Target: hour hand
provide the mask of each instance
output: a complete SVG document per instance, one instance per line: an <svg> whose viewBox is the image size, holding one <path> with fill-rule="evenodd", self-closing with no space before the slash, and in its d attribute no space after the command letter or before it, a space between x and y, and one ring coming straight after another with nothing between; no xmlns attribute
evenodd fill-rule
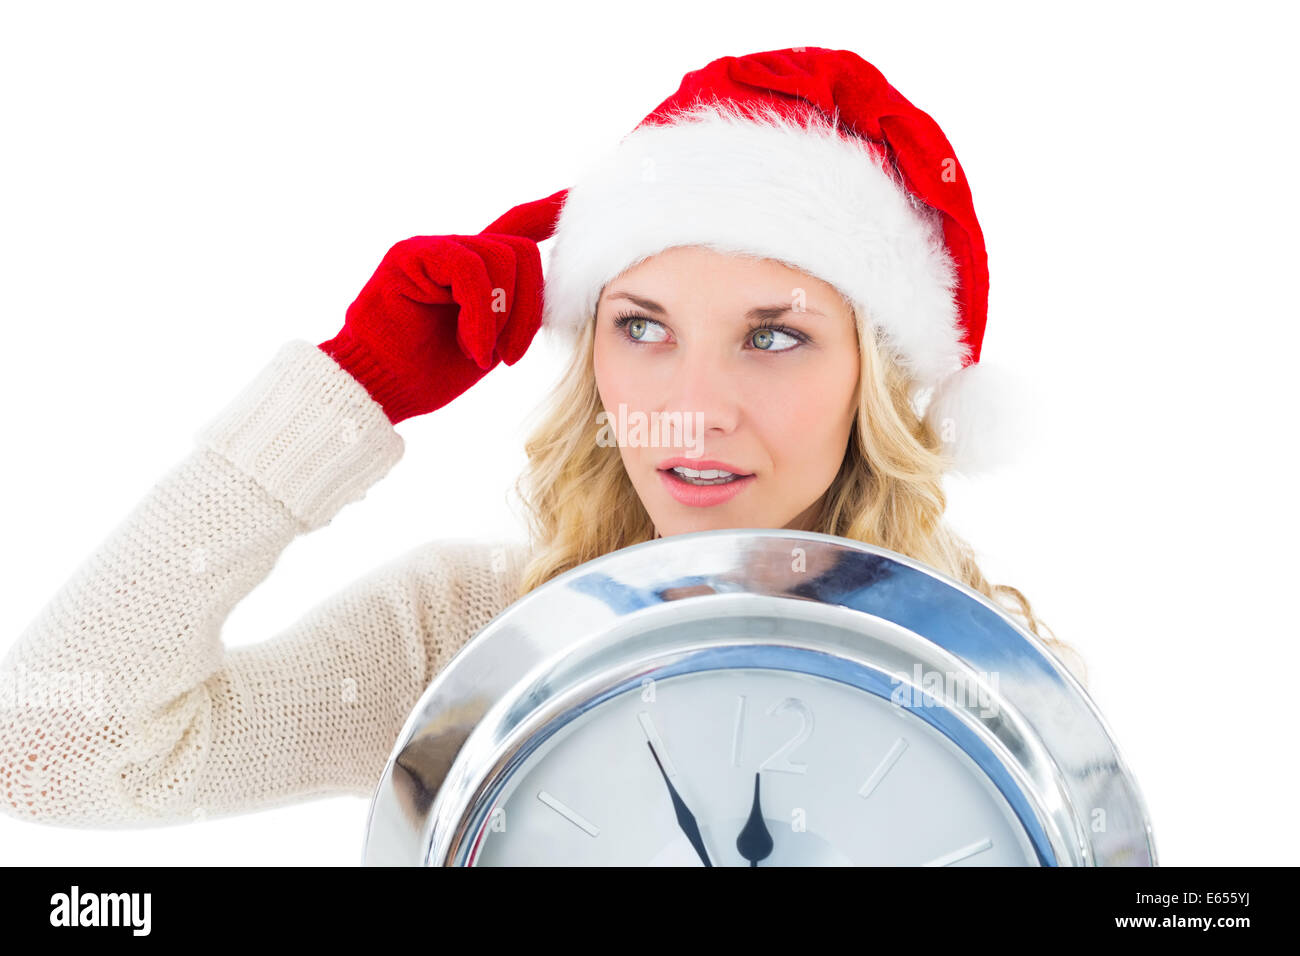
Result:
<svg viewBox="0 0 1300 956"><path fill-rule="evenodd" d="M774 848L774 841L763 819L761 807L759 773L755 772L754 797L750 816L736 841L737 849L742 857L749 860L751 867L756 867L759 860L767 858Z"/></svg>

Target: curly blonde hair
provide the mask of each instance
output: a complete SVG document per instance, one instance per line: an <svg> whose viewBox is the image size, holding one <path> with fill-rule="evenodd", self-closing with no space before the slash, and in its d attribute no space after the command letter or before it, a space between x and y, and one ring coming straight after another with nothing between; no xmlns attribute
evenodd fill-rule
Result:
<svg viewBox="0 0 1300 956"><path fill-rule="evenodd" d="M854 309L862 362L856 394L857 411L842 466L821 500L824 504L813 530L886 548L932 567L992 600L1024 625L1086 682L1086 663L1074 648L1058 639L1035 614L1028 599L1016 587L990 583L978 566L974 549L941 520L948 502L941 480L951 463L942 442L913 402L914 383L879 331L866 332ZM586 321L571 359L556 387L535 414L540 416L524 445L528 464L514 486L524 506L531 546L518 597L565 571L615 550L655 538L655 528L624 468L618 447L595 442L597 414L603 411L594 374L594 322Z"/></svg>

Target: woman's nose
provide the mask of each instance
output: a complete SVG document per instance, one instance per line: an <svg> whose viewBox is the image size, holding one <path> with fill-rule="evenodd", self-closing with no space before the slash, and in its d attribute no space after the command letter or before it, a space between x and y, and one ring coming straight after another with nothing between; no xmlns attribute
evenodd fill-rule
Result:
<svg viewBox="0 0 1300 956"><path fill-rule="evenodd" d="M704 431L711 430L729 432L735 428L740 416L741 404L741 388L732 370L728 368L723 357L702 348L680 350L680 358L672 372L670 387L665 398L664 410L681 412L692 416Z"/></svg>

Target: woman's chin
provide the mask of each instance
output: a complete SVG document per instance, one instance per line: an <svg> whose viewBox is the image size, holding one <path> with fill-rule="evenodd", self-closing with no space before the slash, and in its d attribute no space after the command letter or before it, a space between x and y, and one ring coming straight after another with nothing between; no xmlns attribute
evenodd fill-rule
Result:
<svg viewBox="0 0 1300 956"><path fill-rule="evenodd" d="M707 531L754 527L752 523L748 522L743 516L726 518L719 516L702 517L691 521L671 520L660 523L656 523L655 528L660 537Z"/></svg>

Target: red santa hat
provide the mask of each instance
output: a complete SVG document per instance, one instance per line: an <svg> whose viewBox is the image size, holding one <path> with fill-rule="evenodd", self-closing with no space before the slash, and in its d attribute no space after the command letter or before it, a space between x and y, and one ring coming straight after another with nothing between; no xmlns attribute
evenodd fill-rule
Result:
<svg viewBox="0 0 1300 956"><path fill-rule="evenodd" d="M553 337L570 341L593 316L602 287L628 268L673 246L694 245L777 260L832 284L853 306L859 321L880 330L889 349L914 379L918 398L959 473L974 474L1009 458L1018 435L1013 423L1015 404L1004 377L979 366L988 300L987 255L965 174L946 137L932 118L909 102L872 65L850 51L807 47L720 58L685 76L680 87L565 191L512 210L487 229L554 238L545 281L542 327Z"/></svg>

